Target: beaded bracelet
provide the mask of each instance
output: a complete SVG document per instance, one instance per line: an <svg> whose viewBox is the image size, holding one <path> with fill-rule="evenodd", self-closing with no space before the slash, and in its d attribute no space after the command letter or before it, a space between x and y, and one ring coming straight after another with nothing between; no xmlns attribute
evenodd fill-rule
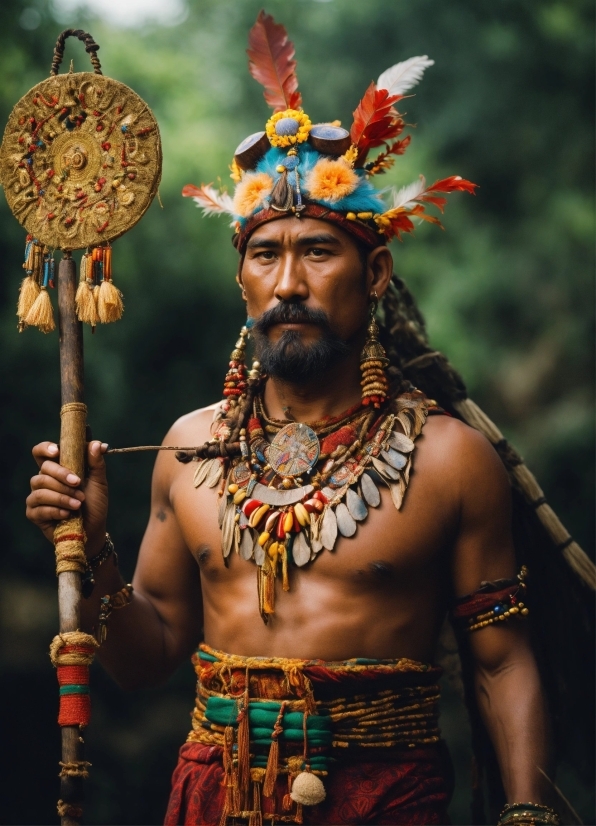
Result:
<svg viewBox="0 0 596 826"><path fill-rule="evenodd" d="M100 645L105 642L107 635L107 627L109 618L114 610L125 607L132 601L133 589L132 584L128 584L113 595L106 595L101 598L99 615L97 639Z"/></svg>
<svg viewBox="0 0 596 826"><path fill-rule="evenodd" d="M86 600L92 593L96 583L93 573L113 554L114 564L117 567L118 559L114 544L108 532L106 532L104 544L101 550L94 556L87 560L87 568L82 578L82 594Z"/></svg>
<svg viewBox="0 0 596 826"><path fill-rule="evenodd" d="M505 805L499 817L498 826L560 826L560 820L558 815L555 810L548 806L542 804L527 802L529 803L514 803Z"/></svg>

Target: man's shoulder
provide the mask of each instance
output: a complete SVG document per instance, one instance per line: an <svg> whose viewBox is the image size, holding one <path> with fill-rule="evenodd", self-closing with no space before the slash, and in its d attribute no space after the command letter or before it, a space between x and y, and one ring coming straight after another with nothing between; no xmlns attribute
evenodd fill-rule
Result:
<svg viewBox="0 0 596 826"><path fill-rule="evenodd" d="M458 419L443 415L430 415L422 431L423 438L420 447L424 449L430 463L440 465L443 473L452 478L457 477L468 482L481 479L492 480L496 485L508 484L506 471L498 454L487 438L477 430Z"/></svg>
<svg viewBox="0 0 596 826"><path fill-rule="evenodd" d="M189 447L201 445L211 437L211 425L221 402L216 402L205 407L194 410L182 416L173 423L163 441L164 445L175 445L181 447Z"/></svg>

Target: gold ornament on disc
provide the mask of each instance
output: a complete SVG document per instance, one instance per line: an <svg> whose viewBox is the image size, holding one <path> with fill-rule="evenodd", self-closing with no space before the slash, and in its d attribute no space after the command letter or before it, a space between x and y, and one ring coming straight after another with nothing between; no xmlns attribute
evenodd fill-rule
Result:
<svg viewBox="0 0 596 826"><path fill-rule="evenodd" d="M157 192L161 174L162 151L158 124L145 102L126 85L97 73L89 72L72 72L51 77L34 86L15 106L9 118L0 150L0 177L10 209L27 232L47 247L71 250L104 244L120 236L136 224L148 208Z"/></svg>

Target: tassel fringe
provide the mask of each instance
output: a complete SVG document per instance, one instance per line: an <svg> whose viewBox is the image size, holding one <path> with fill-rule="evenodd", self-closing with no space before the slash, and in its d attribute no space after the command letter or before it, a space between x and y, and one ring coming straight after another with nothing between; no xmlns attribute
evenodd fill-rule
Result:
<svg viewBox="0 0 596 826"><path fill-rule="evenodd" d="M98 288L97 299L97 310L100 322L105 324L117 321L121 319L123 312L123 304L121 292L115 287L111 281L104 280Z"/></svg>
<svg viewBox="0 0 596 826"><path fill-rule="evenodd" d="M17 310L17 315L20 322L24 323L27 316L40 292L40 287L30 274L23 279L20 289Z"/></svg>
<svg viewBox="0 0 596 826"><path fill-rule="evenodd" d="M44 333L52 332L55 328L54 314L52 304L47 290L44 286L40 291L24 320L27 326L36 326Z"/></svg>

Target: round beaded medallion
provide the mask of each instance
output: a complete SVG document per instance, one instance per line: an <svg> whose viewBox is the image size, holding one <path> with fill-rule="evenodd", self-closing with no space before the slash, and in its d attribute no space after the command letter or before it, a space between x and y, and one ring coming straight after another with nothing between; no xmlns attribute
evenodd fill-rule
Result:
<svg viewBox="0 0 596 826"><path fill-rule="evenodd" d="M269 464L276 473L284 477L294 477L309 472L315 465L318 459L320 450L318 437L312 429L303 423L293 422L282 428L277 434L271 443L268 454Z"/></svg>

